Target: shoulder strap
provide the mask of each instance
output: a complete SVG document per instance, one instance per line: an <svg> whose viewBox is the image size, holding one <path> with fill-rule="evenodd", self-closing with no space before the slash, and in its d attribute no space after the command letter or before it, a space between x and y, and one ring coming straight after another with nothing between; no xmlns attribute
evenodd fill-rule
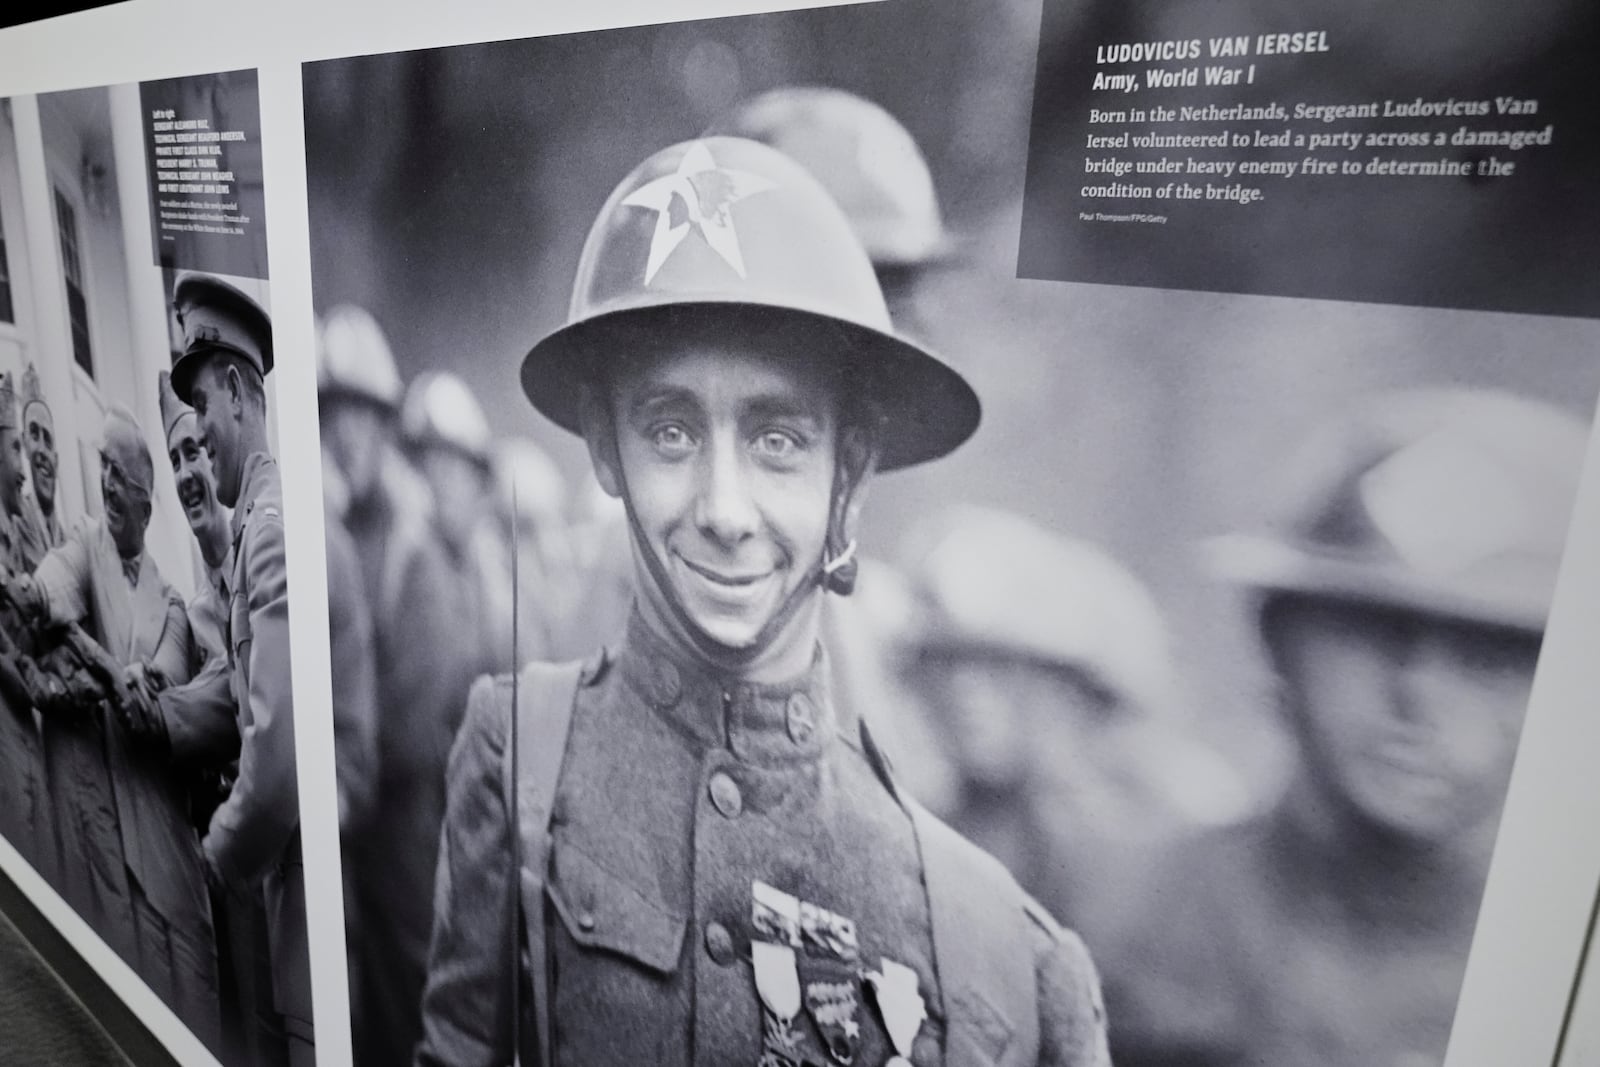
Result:
<svg viewBox="0 0 1600 1067"><path fill-rule="evenodd" d="M576 661L562 664L531 663L522 670L513 689L511 740L507 745L507 805L513 819L513 837L518 884L514 905L519 921L513 925L514 936L519 926L528 965L538 1063L543 1067L552 1065L548 958L545 941L545 883L550 851L550 821L584 663ZM521 1024L520 967L512 966L514 1028Z"/></svg>
<svg viewBox="0 0 1600 1067"><path fill-rule="evenodd" d="M965 839L892 783L888 763L862 720L860 729L862 747L874 770L911 818L922 864L929 908L935 968L946 1024L945 1067L984 1067L1032 1064L1037 1056L1040 1021L1034 957L1029 947L1033 939L1031 901L1003 865Z"/></svg>

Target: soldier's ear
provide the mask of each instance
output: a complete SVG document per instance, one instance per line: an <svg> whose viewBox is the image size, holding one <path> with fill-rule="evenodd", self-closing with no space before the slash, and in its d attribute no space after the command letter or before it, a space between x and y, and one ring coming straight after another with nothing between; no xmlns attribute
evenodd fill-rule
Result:
<svg viewBox="0 0 1600 1067"><path fill-rule="evenodd" d="M230 409L236 416L242 413L245 401L245 395L246 387L239 367L230 360L224 364L224 373L229 400Z"/></svg>
<svg viewBox="0 0 1600 1067"><path fill-rule="evenodd" d="M858 527L861 510L866 496L866 490L876 472L879 455L876 437L868 428L858 425L847 425L841 431L839 443L840 487L842 496L844 530L851 538Z"/></svg>
<svg viewBox="0 0 1600 1067"><path fill-rule="evenodd" d="M614 420L606 394L598 384L588 384L583 387L580 398L580 426L597 480L605 493L614 498L620 498L622 483Z"/></svg>

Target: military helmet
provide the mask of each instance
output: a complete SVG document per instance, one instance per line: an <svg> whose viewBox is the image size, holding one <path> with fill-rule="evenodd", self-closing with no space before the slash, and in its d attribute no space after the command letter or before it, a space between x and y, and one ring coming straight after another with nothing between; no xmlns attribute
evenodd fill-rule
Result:
<svg viewBox="0 0 1600 1067"><path fill-rule="evenodd" d="M273 369L274 361L270 316L255 300L236 286L216 276L198 272L185 272L176 280L172 298L178 321L183 331L183 348L171 369L172 386L178 397L188 403L195 372L211 354L224 353L240 356L264 378Z"/></svg>
<svg viewBox="0 0 1600 1067"><path fill-rule="evenodd" d="M1546 620L1589 432L1583 421L1545 404L1495 391L1444 389L1387 393L1322 427L1285 470L1280 509L1264 531L1218 538L1207 547L1216 574L1266 598L1288 593L1353 604L1396 608L1443 619L1541 633Z"/></svg>
<svg viewBox="0 0 1600 1067"><path fill-rule="evenodd" d="M907 536L910 578L926 613L918 643L925 650L953 652L960 655L1017 657L1065 667L1078 672L1125 705L1146 712L1164 713L1173 707L1173 676L1166 625L1160 609L1144 585L1116 560L1086 541L1059 535L1022 516L993 508L960 506L930 517Z"/></svg>
<svg viewBox="0 0 1600 1067"><path fill-rule="evenodd" d="M427 372L414 379L406 393L400 412L401 430L405 441L411 448L442 447L451 448L467 456L487 470L491 461L491 433L482 408L466 384L451 372Z"/></svg>
<svg viewBox="0 0 1600 1067"><path fill-rule="evenodd" d="M857 95L836 88L792 86L770 90L748 100L711 128L713 133L748 138L775 147L810 171L841 207L874 265L881 270L924 265L948 258L954 246L944 226L931 172L914 138L886 109Z"/></svg>
<svg viewBox="0 0 1600 1067"><path fill-rule="evenodd" d="M402 397L402 387L393 355L381 327L368 311L353 305L340 305L331 309L320 323L318 334L318 397L339 397L364 401L393 412L398 410Z"/></svg>
<svg viewBox="0 0 1600 1067"><path fill-rule="evenodd" d="M599 213L580 257L567 324L535 344L522 365L522 386L535 408L569 431L578 432L581 391L608 354L645 338L724 328L736 339L771 331L818 338L817 353L837 356L853 390L870 394L884 414L879 468L890 470L933 459L954 449L975 431L980 415L978 398L961 375L916 345L895 336L872 266L844 215L813 176L780 152L746 139L713 137L672 146L650 156L618 185Z"/></svg>

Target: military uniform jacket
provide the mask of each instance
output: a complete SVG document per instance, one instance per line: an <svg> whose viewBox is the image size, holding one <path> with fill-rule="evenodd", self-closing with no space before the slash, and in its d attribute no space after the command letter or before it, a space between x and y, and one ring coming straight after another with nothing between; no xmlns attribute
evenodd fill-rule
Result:
<svg viewBox="0 0 1600 1067"><path fill-rule="evenodd" d="M862 962L872 968L886 958L911 970L928 1012L907 1052L918 1067L1004 1064L1099 1065L1108 1062L1097 978L1080 940L1053 924L993 862L938 825L915 828L855 721L840 721L830 700L825 659L789 687L734 683L677 661L635 616L619 655L588 668L577 696L551 817L546 909L523 896L526 916L550 915L546 940L553 1061L562 1064L758 1064L763 1052L763 1010L753 970L753 885L757 880L853 924ZM511 699L507 679L477 683L451 757L419 1065L507 1064L511 1059L513 842L504 787ZM860 1036L853 1063L875 1067L896 1054L877 1006L859 995L852 1016ZM809 1060L831 1064L813 1022L802 1021ZM803 957L798 966L802 987L839 976ZM534 1022L522 1025L524 1063ZM520 722L538 722L536 709L524 708ZM1022 981L988 981L1006 970ZM523 870L522 887L542 881Z"/></svg>
<svg viewBox="0 0 1600 1067"><path fill-rule="evenodd" d="M295 757L281 485L276 463L269 455L257 452L247 458L233 519L233 568L226 633L234 701L238 710L240 745L238 776L226 801L215 811L203 843L208 859L225 878L240 884L265 879L274 981L274 1002L280 1011L306 1021L311 1015Z"/></svg>
<svg viewBox="0 0 1600 1067"><path fill-rule="evenodd" d="M62 544L66 538L57 510L46 516L31 489L22 496L22 515L17 521L26 570L31 571L48 551Z"/></svg>

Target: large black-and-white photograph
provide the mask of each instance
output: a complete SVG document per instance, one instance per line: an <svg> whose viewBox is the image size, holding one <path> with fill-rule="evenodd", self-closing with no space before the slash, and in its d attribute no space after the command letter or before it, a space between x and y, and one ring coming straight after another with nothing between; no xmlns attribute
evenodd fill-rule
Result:
<svg viewBox="0 0 1600 1067"><path fill-rule="evenodd" d="M745 17L328 61L303 68L347 952L357 1063L957 1064L1436 1065L1443 1061L1600 383L1591 327L1574 319L1016 280L1038 5L951 0Z"/></svg>
<svg viewBox="0 0 1600 1067"><path fill-rule="evenodd" d="M210 272L198 221L175 225L156 249L162 199L146 162L187 154L191 192L212 174L208 195L262 200L259 139L232 139L225 185L205 133L259 126L253 71L159 82L164 113L156 130L139 83L6 99L0 128L0 762L0 835L218 1060L230 1064L313 1063L289 658L282 490L276 464L274 353L263 232L213 230L207 241L237 239L225 263L250 275Z"/></svg>

